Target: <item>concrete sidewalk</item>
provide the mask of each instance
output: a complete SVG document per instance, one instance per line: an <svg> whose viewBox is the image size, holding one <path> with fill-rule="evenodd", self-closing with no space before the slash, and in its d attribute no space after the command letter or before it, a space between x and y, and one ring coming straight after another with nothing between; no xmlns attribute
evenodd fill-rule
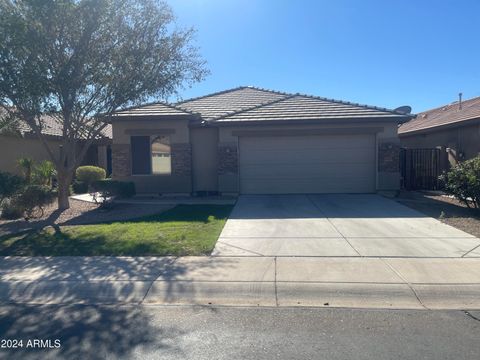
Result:
<svg viewBox="0 0 480 360"><path fill-rule="evenodd" d="M73 257L0 257L0 303L85 303L94 304L117 303L222 305L231 306L305 306L416 309L480 309L480 258L445 259L330 257L244 257L237 257Z"/></svg>

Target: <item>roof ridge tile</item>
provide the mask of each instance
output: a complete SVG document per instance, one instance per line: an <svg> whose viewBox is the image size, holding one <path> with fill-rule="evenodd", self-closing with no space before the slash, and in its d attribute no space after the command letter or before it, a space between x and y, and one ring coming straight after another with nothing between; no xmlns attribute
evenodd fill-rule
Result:
<svg viewBox="0 0 480 360"><path fill-rule="evenodd" d="M294 95L296 94L286 92L269 89L260 87L252 86L248 86L248 88L249 88L261 91L277 94L282 95Z"/></svg>
<svg viewBox="0 0 480 360"><path fill-rule="evenodd" d="M179 106L185 103L198 100L215 96L244 89L247 88L253 88L249 86L239 86L234 88L233 88L216 92L209 94L204 95L195 97L180 101L175 103L176 106Z"/></svg>

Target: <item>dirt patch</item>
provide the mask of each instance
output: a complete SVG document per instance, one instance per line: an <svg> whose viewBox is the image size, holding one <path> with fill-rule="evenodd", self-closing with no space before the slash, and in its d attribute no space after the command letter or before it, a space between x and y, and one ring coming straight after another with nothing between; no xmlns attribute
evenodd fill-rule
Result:
<svg viewBox="0 0 480 360"><path fill-rule="evenodd" d="M399 196L396 200L401 203L407 206L439 220L447 224L480 238L480 210L476 210L470 209L455 199L442 195L434 195L426 193L416 192L401 192Z"/></svg>
<svg viewBox="0 0 480 360"><path fill-rule="evenodd" d="M32 230L41 229L47 226L60 225L82 225L127 220L149 215L160 213L174 207L170 205L154 204L144 205L146 204L114 204L111 209L104 209L93 203L70 199L70 209L62 211L58 211L55 203L49 206L45 209L44 216L27 221L23 219L15 220L0 220L0 236L19 232L27 230Z"/></svg>

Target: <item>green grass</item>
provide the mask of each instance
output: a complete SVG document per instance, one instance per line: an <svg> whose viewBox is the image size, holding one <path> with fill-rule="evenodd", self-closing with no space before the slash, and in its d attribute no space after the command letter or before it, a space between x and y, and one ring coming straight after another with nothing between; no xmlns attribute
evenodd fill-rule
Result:
<svg viewBox="0 0 480 360"><path fill-rule="evenodd" d="M169 255L180 256L209 254L213 249L232 207L225 205L181 205L163 213L128 221L92 225L64 226L56 230L50 227L40 231L15 234L0 237L0 256L93 256L97 255L118 256L164 256Z"/></svg>

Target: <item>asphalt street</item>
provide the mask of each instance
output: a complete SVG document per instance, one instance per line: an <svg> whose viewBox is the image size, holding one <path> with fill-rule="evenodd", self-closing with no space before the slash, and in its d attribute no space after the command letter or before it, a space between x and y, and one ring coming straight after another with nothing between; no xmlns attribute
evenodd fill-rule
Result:
<svg viewBox="0 0 480 360"><path fill-rule="evenodd" d="M478 360L480 356L480 312L450 311L332 309L306 308L260 308L177 306L152 306L22 305L0 306L0 338L5 346L13 346L14 339L23 341L23 348L0 349L0 358L11 359L228 359L409 359L473 359Z"/></svg>

